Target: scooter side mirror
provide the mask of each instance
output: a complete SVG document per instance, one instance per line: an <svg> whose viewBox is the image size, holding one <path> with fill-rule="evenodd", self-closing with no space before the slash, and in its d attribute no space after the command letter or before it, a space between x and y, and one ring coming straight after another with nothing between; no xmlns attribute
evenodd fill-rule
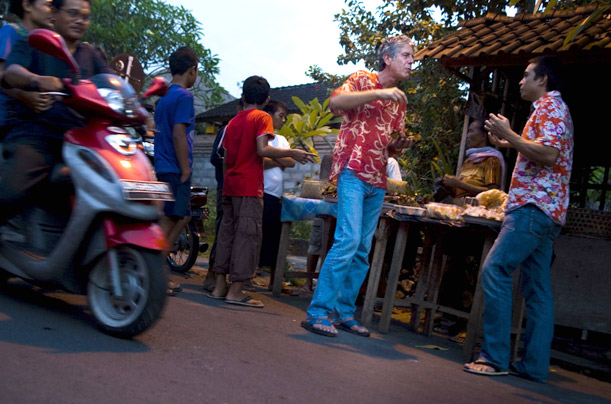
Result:
<svg viewBox="0 0 611 404"><path fill-rule="evenodd" d="M164 78L160 76L156 76L158 77L154 77L150 86L143 95L142 98L147 98L151 96L157 96L164 97L168 91L168 81Z"/></svg>
<svg viewBox="0 0 611 404"><path fill-rule="evenodd" d="M68 49L63 38L56 32L46 29L34 29L28 36L28 43L34 48L48 55L58 58L67 63L73 73L78 74L80 70L77 63Z"/></svg>

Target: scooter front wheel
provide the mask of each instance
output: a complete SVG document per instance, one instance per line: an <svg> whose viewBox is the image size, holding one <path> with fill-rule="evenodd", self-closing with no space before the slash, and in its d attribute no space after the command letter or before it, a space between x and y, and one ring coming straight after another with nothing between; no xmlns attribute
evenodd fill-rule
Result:
<svg viewBox="0 0 611 404"><path fill-rule="evenodd" d="M180 273L185 273L192 268L196 261L199 253L199 238L193 220L187 224L179 235L173 247L168 256L167 260L171 270Z"/></svg>
<svg viewBox="0 0 611 404"><path fill-rule="evenodd" d="M167 283L166 275L162 268L162 259L159 251L144 250L126 246L114 247L117 254L117 263L119 270L119 280L121 291L121 296L116 296L113 290L108 257L103 257L89 274L88 293L89 304L99 327L106 333L121 338L129 338L141 333L150 327L158 318L165 303Z"/></svg>

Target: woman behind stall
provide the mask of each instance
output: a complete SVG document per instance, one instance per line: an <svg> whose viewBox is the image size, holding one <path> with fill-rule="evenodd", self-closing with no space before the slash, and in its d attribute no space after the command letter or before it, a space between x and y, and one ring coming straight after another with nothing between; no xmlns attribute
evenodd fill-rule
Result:
<svg viewBox="0 0 611 404"><path fill-rule="evenodd" d="M482 120L474 120L469 126L466 141L466 156L458 177L450 175L445 175L440 182L448 190L451 197L448 202L452 203L461 204L465 197L473 197L480 193L488 190L501 188L505 170L504 158L500 152L491 146ZM470 234L467 238L460 230L452 229L446 237L447 241L444 245L444 252L448 257L446 264L445 271L439 294L439 303L462 311L470 311L479 267L479 257L483 243L483 235ZM464 339L463 334L466 327L466 320L445 314L436 331L449 334L454 342L462 343Z"/></svg>
<svg viewBox="0 0 611 404"><path fill-rule="evenodd" d="M440 180L439 184L446 188L453 199L451 202L458 203L465 197L473 197L482 192L492 189L498 189L501 187L505 169L504 159L501 153L490 145L488 137L483 127L484 123L482 120L474 120L469 126L469 128L466 139L466 157L458 176L446 175Z"/></svg>

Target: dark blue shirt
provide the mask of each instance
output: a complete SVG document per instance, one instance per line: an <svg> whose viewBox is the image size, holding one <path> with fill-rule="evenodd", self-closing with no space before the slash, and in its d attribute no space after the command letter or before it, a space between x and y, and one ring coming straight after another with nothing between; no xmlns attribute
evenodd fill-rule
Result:
<svg viewBox="0 0 611 404"><path fill-rule="evenodd" d="M174 125L179 124L183 124L187 125L186 132L188 148L189 162L191 169L193 164L192 159L195 116L194 107L193 94L189 91L178 85L172 84L167 94L159 100L155 113L155 119L156 127L159 132L155 136L154 146L155 164L155 171L166 173L181 173L173 142L173 133Z"/></svg>
<svg viewBox="0 0 611 404"><path fill-rule="evenodd" d="M5 61L10 54L16 41L21 37L26 37L28 32L20 25L16 24L5 24L0 30L0 61ZM9 97L0 88L0 126L5 125Z"/></svg>
<svg viewBox="0 0 611 404"><path fill-rule="evenodd" d="M54 102L52 108L42 113L36 113L20 101L10 98L8 108L7 123L12 126L5 140L23 136L63 138L63 133L72 128L84 125L84 121L75 115L65 106L60 102ZM17 41L5 64L5 69L14 64L22 66L34 74L45 76L52 76L60 78L67 78L72 76L69 66L61 60L38 51L29 45L25 37ZM87 43L80 43L73 55L80 68L80 77L86 79L101 73L114 73L102 55L91 45Z"/></svg>
<svg viewBox="0 0 611 404"><path fill-rule="evenodd" d="M226 126L223 126L219 131L213 143L212 150L210 157L210 163L214 166L215 170L215 176L217 184L217 189L223 189L223 181L224 175L223 171L224 153L224 148L220 145L222 137L223 138Z"/></svg>

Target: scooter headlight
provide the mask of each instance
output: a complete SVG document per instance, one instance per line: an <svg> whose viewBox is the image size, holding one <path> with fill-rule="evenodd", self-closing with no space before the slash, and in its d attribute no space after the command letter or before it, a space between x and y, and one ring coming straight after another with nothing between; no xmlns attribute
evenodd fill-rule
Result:
<svg viewBox="0 0 611 404"><path fill-rule="evenodd" d="M125 100L121 94L117 91L112 89L106 88L98 88L99 93L113 110L114 111L122 115L125 115Z"/></svg>
<svg viewBox="0 0 611 404"><path fill-rule="evenodd" d="M142 143L144 153L148 156L154 156L154 144L150 142L144 141Z"/></svg>
<svg viewBox="0 0 611 404"><path fill-rule="evenodd" d="M133 139L126 135L121 135L117 134L115 135L109 135L105 137L106 141L116 150L120 153L124 155L132 155L136 152L137 146Z"/></svg>
<svg viewBox="0 0 611 404"><path fill-rule="evenodd" d="M140 104L138 100L137 95L129 83L123 79L117 76L109 74L99 74L89 79L96 85L99 94L107 103L113 111L125 117L132 118L138 116L140 108Z"/></svg>

